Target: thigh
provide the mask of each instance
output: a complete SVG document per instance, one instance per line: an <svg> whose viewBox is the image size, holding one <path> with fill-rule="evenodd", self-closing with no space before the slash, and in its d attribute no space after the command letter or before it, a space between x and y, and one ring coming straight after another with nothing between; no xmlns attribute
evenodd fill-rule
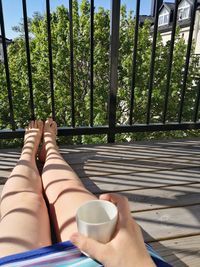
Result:
<svg viewBox="0 0 200 267"><path fill-rule="evenodd" d="M50 227L47 209L43 196L32 192L10 192L10 194L4 194L1 201L1 211L0 234L0 257L22 252L41 247L46 246L51 244L51 240Z"/></svg>

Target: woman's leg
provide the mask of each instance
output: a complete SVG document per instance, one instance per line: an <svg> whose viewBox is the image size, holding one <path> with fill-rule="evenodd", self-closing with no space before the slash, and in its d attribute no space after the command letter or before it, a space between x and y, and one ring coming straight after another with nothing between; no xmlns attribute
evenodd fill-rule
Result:
<svg viewBox="0 0 200 267"><path fill-rule="evenodd" d="M37 169L35 159L39 143L41 139L43 128L43 121L32 121L26 131L24 141L24 145L21 156L17 164L13 170L3 189L0 208L1 219L0 224L0 257L15 253L21 252L44 246L51 244L50 227L47 209L42 193L42 187L41 178Z"/></svg>
<svg viewBox="0 0 200 267"><path fill-rule="evenodd" d="M56 231L57 241L63 241L68 240L70 235L75 231L77 231L76 227L75 216L78 207L85 202L89 200L96 199L96 197L89 192L83 185L79 178L71 168L65 161L60 154L57 147L56 142L56 134L57 128L56 124L52 119L48 119L45 124L44 129L44 144L46 151L46 159L42 175L43 186L50 206L50 212L53 223Z"/></svg>

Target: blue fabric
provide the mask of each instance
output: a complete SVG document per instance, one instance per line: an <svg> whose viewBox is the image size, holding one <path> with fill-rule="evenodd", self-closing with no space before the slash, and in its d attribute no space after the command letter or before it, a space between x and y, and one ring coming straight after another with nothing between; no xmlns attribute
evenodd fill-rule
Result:
<svg viewBox="0 0 200 267"><path fill-rule="evenodd" d="M15 254L1 258L0 259L0 266L4 265L5 263L9 263L21 260L32 259L36 257L38 257L50 254L54 252L62 251L67 248L75 247L70 241L66 241L66 242L57 243L53 245L45 247L38 249L31 250L26 252Z"/></svg>
<svg viewBox="0 0 200 267"><path fill-rule="evenodd" d="M97 262L91 259L80 253L80 251L69 241L65 241L67 242L58 243L51 246L33 250L27 252L11 255L0 259L0 266L15 266L14 263L22 264L22 266L38 266L36 267L45 266L54 266L56 260L56 266L72 266L77 264L82 267L97 267L104 266ZM146 244L147 249L157 267L173 267L164 261L155 251L149 244ZM57 257L57 253L63 253L67 253L64 261L63 256ZM49 264L45 262L48 261L44 258L47 256L52 256L51 260L49 260ZM31 264L27 262L31 260L35 262ZM70 261L66 258L70 256ZM19 266L21 265L16 265Z"/></svg>
<svg viewBox="0 0 200 267"><path fill-rule="evenodd" d="M148 251L157 267L173 267L173 266L169 264L159 255L157 253L150 245L146 243L146 246Z"/></svg>

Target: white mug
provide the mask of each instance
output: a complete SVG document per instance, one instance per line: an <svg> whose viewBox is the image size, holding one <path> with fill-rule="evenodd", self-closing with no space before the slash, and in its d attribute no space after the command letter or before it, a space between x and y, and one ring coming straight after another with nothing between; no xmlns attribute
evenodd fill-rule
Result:
<svg viewBox="0 0 200 267"><path fill-rule="evenodd" d="M112 203L108 201L102 200L93 200L87 202L80 207L77 211L76 217L77 225L79 233L96 240L102 243L106 243L110 241L115 230L116 225L118 217L118 211L116 206Z"/></svg>

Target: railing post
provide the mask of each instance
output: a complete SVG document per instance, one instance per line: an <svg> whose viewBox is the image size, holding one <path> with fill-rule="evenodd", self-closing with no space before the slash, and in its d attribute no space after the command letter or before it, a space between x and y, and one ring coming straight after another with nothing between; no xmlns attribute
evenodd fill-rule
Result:
<svg viewBox="0 0 200 267"><path fill-rule="evenodd" d="M108 113L109 125L108 142L112 144L115 140L115 136L116 114L116 99L118 83L118 56L119 40L119 36L120 14L120 0L112 0L111 20L110 25L110 85Z"/></svg>
<svg viewBox="0 0 200 267"><path fill-rule="evenodd" d="M175 3L174 14L172 27L171 38L170 44L169 57L168 61L167 78L166 87L165 98L163 114L163 124L167 123L166 122L166 118L168 106L169 98L170 88L171 76L172 70L173 56L175 40L176 29L177 21L178 8L179 0L175 0Z"/></svg>
<svg viewBox="0 0 200 267"><path fill-rule="evenodd" d="M181 91L181 95L179 111L178 116L178 121L180 124L182 120L183 110L184 101L185 99L185 95L186 91L188 74L190 61L190 53L191 55L193 33L195 21L197 6L197 0L194 0L193 7L191 14L191 22L190 26L189 35L188 39L186 56L184 72L183 79L182 87Z"/></svg>
<svg viewBox="0 0 200 267"><path fill-rule="evenodd" d="M30 54L29 37L28 22L27 15L27 11L26 0L22 0L23 15L24 23L25 41L26 50L27 60L27 66L28 82L29 86L30 100L31 118L31 120L34 120L35 118L34 105L33 94L32 77L32 70Z"/></svg>
<svg viewBox="0 0 200 267"><path fill-rule="evenodd" d="M54 120L55 118L55 107L54 90L54 85L53 68L53 63L52 52L51 35L51 21L50 4L50 0L46 0L46 6L47 24L48 44L49 62L49 77L50 83L51 99L52 117Z"/></svg>
<svg viewBox="0 0 200 267"><path fill-rule="evenodd" d="M152 97L152 93L154 84L154 76L155 62L156 50L156 46L158 30L158 26L159 10L160 5L161 1L162 0L156 0L155 11L154 27L153 38L152 49L150 66L150 70L149 85L148 97L147 110L147 117L146 124L149 124L150 122L150 117Z"/></svg>
<svg viewBox="0 0 200 267"><path fill-rule="evenodd" d="M94 63L94 0L90 0L90 126L93 127L94 108L94 65L93 67Z"/></svg>
<svg viewBox="0 0 200 267"><path fill-rule="evenodd" d="M133 57L132 73L131 88L131 94L130 111L129 124L132 125L133 123L133 118L134 100L135 89L136 79L136 73L137 65L136 67L137 61L137 56L138 38L139 23L140 7L140 0L137 0L136 5L136 10L135 23L134 36L134 40Z"/></svg>
<svg viewBox="0 0 200 267"><path fill-rule="evenodd" d="M194 115L193 119L194 123L196 123L198 119L199 104L200 102L200 78L198 79L197 88L197 95L195 104Z"/></svg>
<svg viewBox="0 0 200 267"><path fill-rule="evenodd" d="M3 8L2 4L2 0L0 0L0 26L2 38L2 45L3 49L4 63L5 67L6 79L8 94L9 107L10 115L10 121L12 128L12 130L15 130L15 126L14 115L13 106L12 91L11 86L10 75L8 59L6 43L5 29L4 25Z"/></svg>
<svg viewBox="0 0 200 267"><path fill-rule="evenodd" d="M73 5L72 0L69 0L69 16L70 24L69 28L70 32L70 84L71 102L71 125L74 129L75 125L75 113L74 96L74 53L73 32Z"/></svg>

